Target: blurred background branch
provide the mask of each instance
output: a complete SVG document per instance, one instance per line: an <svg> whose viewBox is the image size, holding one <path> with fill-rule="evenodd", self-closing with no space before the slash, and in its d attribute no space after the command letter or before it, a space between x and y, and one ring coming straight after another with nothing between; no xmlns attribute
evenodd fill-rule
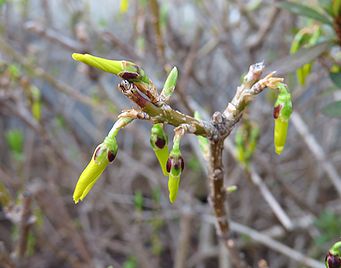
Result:
<svg viewBox="0 0 341 268"><path fill-rule="evenodd" d="M288 135L287 147L280 157L275 155L272 143L273 128L271 115L274 96L265 92L246 110L246 116L262 130L248 166L238 160L234 130L224 145L227 150L223 158L225 186L237 185L238 191L227 194L230 210L232 236L246 261L254 267L323 267L324 254L334 242L341 237L340 176L341 159L340 120L340 48L337 44L339 24L327 25L338 17L317 1L303 3L323 14L309 17L289 12L272 1L183 1L150 1L128 0L126 9L120 8L121 1L88 1L42 0L8 1L0 1L0 207L0 263L5 267L102 267L231 267L231 259L215 236L211 211L208 202L207 168L201 164L197 141L185 136L182 142L182 153L187 162L177 201L172 205L168 202L167 180L163 177L149 144L150 123L141 121L128 127L118 137L120 149L116 162L107 170L84 202L76 208L72 201L72 192L78 176L95 147L102 139L123 107L127 107L129 102L116 90L117 79L88 67L75 64L71 58L71 52L90 53L107 58L131 60L142 66L160 90L168 72L173 65L179 68L179 80L172 103L175 108L191 114L198 109L202 116L224 108L231 99L248 65L264 60L267 67L264 74L276 69L280 76L284 75L294 98L294 113ZM291 46L300 30L317 26L322 31L317 43L309 44L310 35L305 35L297 52L289 56ZM310 73L301 85L295 72L312 62Z"/></svg>

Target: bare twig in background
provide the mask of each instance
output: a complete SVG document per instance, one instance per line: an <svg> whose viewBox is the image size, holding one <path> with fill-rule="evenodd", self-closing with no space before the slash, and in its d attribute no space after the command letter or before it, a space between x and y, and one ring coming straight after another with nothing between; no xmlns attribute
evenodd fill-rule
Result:
<svg viewBox="0 0 341 268"><path fill-rule="evenodd" d="M39 22L32 21L28 21L30 22L26 22L24 26L27 30L39 35L40 36L44 38L45 38L51 42L56 42L65 48L72 51L76 51L85 52L86 50L87 49L83 47L81 43L79 43L73 39L63 35L63 34L52 29L45 29L43 25L38 23Z"/></svg>
<svg viewBox="0 0 341 268"><path fill-rule="evenodd" d="M41 78L49 83L54 86L54 88L65 94L66 94L80 102L81 102L95 109L108 114L108 118L110 116L108 112L103 111L103 107L95 104L92 99L80 93L69 86L57 80L51 75L45 71L41 68L33 66L25 58L21 56L8 44L0 37L0 50L9 55L10 55L27 70L33 72L34 76Z"/></svg>
<svg viewBox="0 0 341 268"><path fill-rule="evenodd" d="M156 162L148 145L150 124L142 122L128 128L118 139L120 147L118 158L96 186L86 202L76 209L71 202L71 193L76 179L95 145L107 131L116 114L127 102L115 91L113 77L93 72L91 68L77 68L70 56L71 52L86 52L103 57L138 61L160 89L166 76L165 71L155 67L161 63L157 46L150 5L145 1L130 0L127 13L119 13L117 0L114 5L105 0L100 5L92 1L61 1L61 5L52 1L3 1L0 7L0 119L0 178L7 189L11 202L27 188L33 187L32 213L37 219L30 228L29 254L25 254L24 263L27 267L67 266L72 268L91 267L122 267L133 264L137 267L174 267L177 253L184 266L202 268L227 264L231 259L220 245L226 243L226 239L215 240L214 217L209 216L209 223L205 218L210 212L204 160L198 164L197 159L202 159L194 135L184 139L183 150L186 166L181 182L178 200L172 207L167 200L167 181L156 167ZM316 222L330 225L325 216L326 210L337 223L341 214L337 183L340 178L340 144L338 119L328 120L318 112L325 102L339 99L338 92L328 95L331 84L327 76L331 65L316 62L306 85L293 90L294 102L304 125L298 119L289 135L288 147L280 158L272 153L271 105L266 98L259 97L248 109L248 115L261 126L262 133L252 160L250 175L231 158L228 143L233 146L233 131L223 148L229 153L223 156L225 185L238 185L238 191L228 195L229 215L249 229L236 230L232 221L230 235L252 267L282 267L322 267L307 256L323 262L326 248L320 238L333 239ZM304 18L297 20L285 12L275 13L277 9L264 2L254 1L172 1L158 0L160 16L166 16L167 20L162 37L167 66L176 65L180 71L179 82L175 92L181 91L174 103L178 108L209 114L224 107L228 98L232 98L246 65L263 59L267 64L266 73L276 69L280 75L294 72L297 67L314 59L330 48L325 42L287 57L296 21L303 22ZM17 243L15 224L3 214L0 207L0 266L14 268L15 264L10 252L15 252ZM16 70L20 76L27 76L41 92L41 121L34 118L27 98L16 78ZM186 255L175 246L180 243L181 211L190 204L191 210L190 231L186 237ZM15 156L7 136L13 130L18 130L23 136L25 147L19 157ZM156 249L151 238L153 220L159 223L161 228L154 234L160 242ZM141 192L143 197L143 209L136 214L135 193ZM192 105L192 99L200 103L199 108ZM159 197L158 202L153 199L156 192ZM197 28L202 32L196 37Z"/></svg>
<svg viewBox="0 0 341 268"><path fill-rule="evenodd" d="M272 210L279 220L287 230L291 230L293 227L293 225L288 215L287 214L278 202L262 179L256 171L253 165L249 165L251 166L246 170L245 171L250 174L250 177L252 181L259 189L259 190L267 203L268 203ZM225 145L225 146L228 150L233 156L236 160L236 151L234 147L231 142L227 141L226 140Z"/></svg>
<svg viewBox="0 0 341 268"><path fill-rule="evenodd" d="M318 161L318 164L320 164L334 186L336 191L338 192L339 196L341 196L341 179L336 169L333 165L327 158L323 149L322 148L313 136L305 123L301 117L298 112L294 112L291 119L295 127L305 142L309 149L311 151Z"/></svg>
<svg viewBox="0 0 341 268"><path fill-rule="evenodd" d="M251 36L249 40L247 42L247 47L252 51L256 50L256 49L264 43L264 40L269 32L270 32L273 26L273 24L280 11L278 7L274 7L271 11L266 22L266 23L261 25L259 30L255 35Z"/></svg>
<svg viewBox="0 0 341 268"><path fill-rule="evenodd" d="M11 260L10 256L5 247L4 243L1 240L0 243L0 262L3 266L4 264L4 268L14 268L16 267L15 263Z"/></svg>
<svg viewBox="0 0 341 268"><path fill-rule="evenodd" d="M190 208L185 208L183 209L183 213L180 220L180 232L178 238L178 243L176 247L176 254L174 268L183 268L187 267L188 251L190 242L191 228L192 217L191 215Z"/></svg>
<svg viewBox="0 0 341 268"><path fill-rule="evenodd" d="M162 32L161 23L160 12L160 8L158 0L150 0L149 3L150 8L152 16L151 17L152 23L154 30L155 34L157 55L162 66L166 67L165 47L163 34Z"/></svg>
<svg viewBox="0 0 341 268"><path fill-rule="evenodd" d="M324 264L308 257L297 251L289 247L278 242L279 241L274 240L267 236L255 231L248 227L235 223L231 223L231 228L235 231L242 234L249 236L251 239L260 243L264 244L270 248L279 252L291 258L298 262L313 268L323 268Z"/></svg>
<svg viewBox="0 0 341 268"><path fill-rule="evenodd" d="M19 230L19 238L16 251L16 257L18 261L19 266L23 265L23 260L27 247L29 231L30 226L33 222L30 222L31 214L31 206L32 198L30 194L29 193L25 193L23 194L22 203L22 212Z"/></svg>

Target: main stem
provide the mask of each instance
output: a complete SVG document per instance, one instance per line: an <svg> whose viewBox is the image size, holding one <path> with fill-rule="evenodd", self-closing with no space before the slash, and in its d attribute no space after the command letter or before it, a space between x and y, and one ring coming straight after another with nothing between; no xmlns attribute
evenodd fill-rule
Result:
<svg viewBox="0 0 341 268"><path fill-rule="evenodd" d="M224 185L224 168L222 160L222 156L224 147L224 140L230 133L230 128L226 128L227 124L226 119L221 113L218 112L213 115L212 122L219 134L210 140L209 174L209 178L210 192L209 201L214 211L217 222L217 234L220 239L222 239L228 251L233 267L243 268L247 268L248 266L240 255L234 241L229 236L229 226L228 211L225 205L226 195L226 191Z"/></svg>

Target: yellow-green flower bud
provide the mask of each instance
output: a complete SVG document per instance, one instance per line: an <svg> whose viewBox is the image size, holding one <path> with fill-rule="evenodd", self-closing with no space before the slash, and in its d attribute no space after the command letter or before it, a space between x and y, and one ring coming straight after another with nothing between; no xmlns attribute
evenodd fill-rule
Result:
<svg viewBox="0 0 341 268"><path fill-rule="evenodd" d="M117 143L115 137L106 137L103 143L98 145L94 152L90 162L81 174L76 185L73 196L73 199L76 204L84 199L105 169L109 163L113 162L117 154L118 148Z"/></svg>
<svg viewBox="0 0 341 268"><path fill-rule="evenodd" d="M166 167L169 174L168 184L169 194L169 199L172 204L176 200L179 187L181 172L183 171L184 167L184 161L181 155L179 144L180 140L175 140L174 143L172 150L167 161Z"/></svg>
<svg viewBox="0 0 341 268"><path fill-rule="evenodd" d="M168 139L167 135L164 130L162 124L154 124L151 130L150 143L157 158L162 169L163 174L167 177L168 173L166 169L166 165L168 158Z"/></svg>
<svg viewBox="0 0 341 268"><path fill-rule="evenodd" d="M88 65L99 69L106 72L114 74L122 78L122 79L130 81L130 82L139 81L149 84L150 82L149 78L145 74L144 70L134 63L132 62L121 60L123 61L114 60L110 60L90 55L91 54L85 54L73 53L72 56L73 59L84 63Z"/></svg>
<svg viewBox="0 0 341 268"><path fill-rule="evenodd" d="M274 135L274 140L275 150L277 154L281 154L284 148L286 141L288 125L289 120L292 112L292 108L291 95L287 90L286 86L279 82L278 87L279 92L278 97L274 106L274 110L273 115L275 120Z"/></svg>

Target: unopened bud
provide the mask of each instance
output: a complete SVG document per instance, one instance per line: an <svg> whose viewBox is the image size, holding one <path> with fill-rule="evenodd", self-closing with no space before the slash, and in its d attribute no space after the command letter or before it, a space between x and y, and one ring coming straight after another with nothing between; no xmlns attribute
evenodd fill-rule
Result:
<svg viewBox="0 0 341 268"><path fill-rule="evenodd" d="M288 124L292 111L292 106L291 95L288 91L285 84L281 83L277 84L279 92L276 102L275 102L273 115L275 120L274 135L274 140L275 150L277 154L281 154L284 148L286 141L287 134Z"/></svg>
<svg viewBox="0 0 341 268"><path fill-rule="evenodd" d="M178 71L176 67L174 67L169 74L166 80L162 91L160 97L161 100L167 102L173 93L175 88L178 76Z"/></svg>
<svg viewBox="0 0 341 268"><path fill-rule="evenodd" d="M168 184L169 194L169 199L172 204L176 199L179 187L181 172L183 171L184 167L184 161L181 155L180 149L179 146L179 140L175 141L177 142L174 142L172 151L171 151L166 165L167 171L169 174Z"/></svg>
<svg viewBox="0 0 341 268"><path fill-rule="evenodd" d="M164 130L162 124L154 124L151 130L150 143L162 169L164 175L167 176L168 174L166 169L166 165L168 157L168 138L165 131Z"/></svg>
<svg viewBox="0 0 341 268"><path fill-rule="evenodd" d="M131 82L140 81L149 84L150 82L149 78L145 74L142 68L141 68L133 62L127 61L110 60L90 55L91 54L86 54L72 53L72 57L74 60L82 62L88 65L99 69L106 72L114 74L122 78Z"/></svg>
<svg viewBox="0 0 341 268"><path fill-rule="evenodd" d="M84 199L93 186L99 178L109 163L113 162L117 154L118 148L116 140L114 137L106 137L103 143L98 145L94 152L90 162L81 174L76 185L73 196L74 201L76 204Z"/></svg>

